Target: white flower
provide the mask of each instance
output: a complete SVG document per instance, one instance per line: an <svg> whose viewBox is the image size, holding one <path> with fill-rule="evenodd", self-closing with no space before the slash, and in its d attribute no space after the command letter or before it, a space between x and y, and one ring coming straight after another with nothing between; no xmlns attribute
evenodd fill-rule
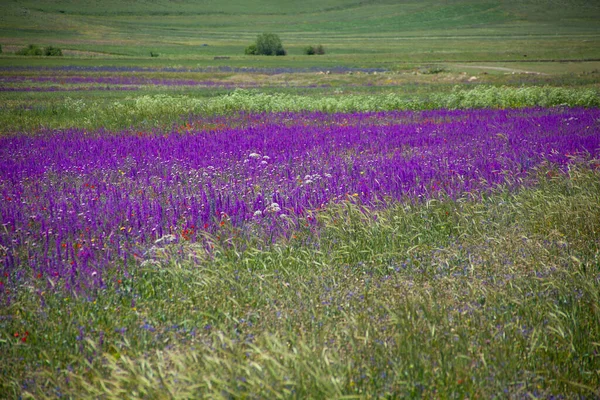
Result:
<svg viewBox="0 0 600 400"><path fill-rule="evenodd" d="M257 159L261 158L261 155L257 153L251 153L249 156L249 158Z"/></svg>
<svg viewBox="0 0 600 400"><path fill-rule="evenodd" d="M276 213L281 211L279 204L274 202L265 209L265 212L269 212Z"/></svg>
<svg viewBox="0 0 600 400"><path fill-rule="evenodd" d="M258 210L254 212L253 217L261 217L263 215L262 211Z"/></svg>

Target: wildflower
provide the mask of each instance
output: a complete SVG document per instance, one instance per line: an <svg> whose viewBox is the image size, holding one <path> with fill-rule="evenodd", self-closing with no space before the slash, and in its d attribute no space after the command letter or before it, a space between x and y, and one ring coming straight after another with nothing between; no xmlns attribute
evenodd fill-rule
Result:
<svg viewBox="0 0 600 400"><path fill-rule="evenodd" d="M265 213L266 212L276 213L281 211L281 209L278 203L273 202L265 209Z"/></svg>
<svg viewBox="0 0 600 400"><path fill-rule="evenodd" d="M257 159L261 158L261 155L257 153L252 153L248 156L250 157L248 158Z"/></svg>

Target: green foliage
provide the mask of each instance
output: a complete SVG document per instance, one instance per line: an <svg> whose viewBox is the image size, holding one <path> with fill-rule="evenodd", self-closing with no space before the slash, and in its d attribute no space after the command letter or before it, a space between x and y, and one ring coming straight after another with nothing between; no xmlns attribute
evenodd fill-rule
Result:
<svg viewBox="0 0 600 400"><path fill-rule="evenodd" d="M287 54L283 47L281 40L278 35L271 33L263 33L257 37L255 44L256 46L256 54L260 55L277 56L282 56Z"/></svg>
<svg viewBox="0 0 600 400"><path fill-rule="evenodd" d="M26 47L20 50L19 50L15 53L16 55L31 56L39 56L43 55L43 50L36 45L32 44L31 44Z"/></svg>
<svg viewBox="0 0 600 400"><path fill-rule="evenodd" d="M59 48L51 46L49 46L44 49L44 55L47 56L63 56L62 50Z"/></svg>
<svg viewBox="0 0 600 400"><path fill-rule="evenodd" d="M2 54L2 46L0 43L0 54Z"/></svg>
<svg viewBox="0 0 600 400"><path fill-rule="evenodd" d="M486 86L482 85L471 89L458 86L448 93L434 93L418 98L412 98L400 93L374 94L352 94L341 96L327 95L311 96L280 93L264 93L245 90L239 90L220 96L208 98L199 98L186 95L171 95L167 94L147 95L107 102L67 98L52 104L31 109L6 107L0 108L0 130L30 130L42 127L59 128L79 127L90 129L103 127L107 129L168 127L190 114L208 115L236 113L240 111L257 112L313 111L332 112L358 112L404 110L487 108L513 108L543 106L600 107L600 97L596 89L545 87L527 87L519 88Z"/></svg>
<svg viewBox="0 0 600 400"><path fill-rule="evenodd" d="M159 53L157 52L151 51L150 54L151 57L159 57Z"/></svg>
<svg viewBox="0 0 600 400"><path fill-rule="evenodd" d="M303 50L303 53L306 55L314 55L315 53L315 49L314 47L309 45L310 46L306 46Z"/></svg>
<svg viewBox="0 0 600 400"><path fill-rule="evenodd" d="M245 54L248 55L258 55L258 50L256 44L252 44L245 48Z"/></svg>
<svg viewBox="0 0 600 400"><path fill-rule="evenodd" d="M15 53L16 55L31 56L63 56L61 49L53 46L49 46L43 49L36 45L31 44L26 47L20 50Z"/></svg>
<svg viewBox="0 0 600 400"><path fill-rule="evenodd" d="M309 45L310 46L306 46L303 50L304 55L321 55L325 54L325 50L323 46L319 45L315 46Z"/></svg>
<svg viewBox="0 0 600 400"><path fill-rule="evenodd" d="M49 290L49 282L24 269L21 292L0 310L0 398L22 398L263 398L546 398L561 396L580 398L599 397L600 289L599 266L600 171L591 163L573 167L564 174L552 169L538 171L538 185L515 193L500 188L495 194L417 203L400 203L378 210L350 201L330 206L317 214L318 226L299 230L267 246L258 239L223 230L221 238L206 236L213 250L207 255L207 243L158 244L150 250L153 258L139 263L127 277L115 271L101 290L76 297Z"/></svg>

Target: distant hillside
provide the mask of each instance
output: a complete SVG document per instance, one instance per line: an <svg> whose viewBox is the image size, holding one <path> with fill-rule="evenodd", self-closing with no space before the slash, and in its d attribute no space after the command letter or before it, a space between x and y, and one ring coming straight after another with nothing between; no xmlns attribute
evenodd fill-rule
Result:
<svg viewBox="0 0 600 400"><path fill-rule="evenodd" d="M61 45L65 48L127 56L145 55L151 48L171 57L239 55L258 33L267 31L279 33L291 54L301 55L302 45L323 43L334 55L363 53L404 55L405 59L431 59L429 53L446 54L448 59L512 58L511 51L531 53L530 57L586 58L600 56L600 1L570 0L512 0L500 1L478 0L412 0L406 1L384 0L301 0L109 0L97 1L13 0L4 4L0 17L0 43L7 49L29 43Z"/></svg>

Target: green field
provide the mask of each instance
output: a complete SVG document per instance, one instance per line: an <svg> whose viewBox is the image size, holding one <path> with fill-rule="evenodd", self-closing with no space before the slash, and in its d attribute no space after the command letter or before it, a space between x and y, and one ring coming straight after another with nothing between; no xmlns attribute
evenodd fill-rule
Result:
<svg viewBox="0 0 600 400"><path fill-rule="evenodd" d="M368 399L372 398L453 399L600 399L600 150L590 145L580 152L573 143L600 143L600 1L572 0L249 0L5 0L0 5L0 383L0 398L206 399ZM278 190L268 192L259 185L295 183L297 203L315 175L305 165L330 168L320 157L336 154L342 183L347 175L366 185L379 181L372 177L388 159L414 164L416 185L429 179L427 164L450 169L450 160L462 166L458 151L473 145L481 154L483 143L502 143L493 173L506 178L497 185L473 178L473 190L452 194L436 191L441 181L426 187L425 195L370 202L351 190L296 217L291 208L270 215ZM281 150L306 135L343 135L358 129L363 138L386 129L420 139L396 148L390 134L381 149L339 140L321 148L316 139L277 166L299 170L244 187L239 203L262 191L269 206L241 221L215 208L214 203L272 166L268 156L245 178L244 172L258 155L244 140L280 131L294 128ZM245 55L243 50L263 32L278 33L288 54L282 57ZM134 218L152 208L152 217L166 215L178 206L185 217L166 221L159 236L144 219L134 228ZM28 44L61 47L63 57L15 55ZM473 156L464 172L452 171L451 184L488 167L484 156ZM199 224L185 213L201 206L216 211L207 224ZM487 138L463 139L467 121ZM523 155L534 147L548 158L536 164ZM303 55L306 45L324 45L325 55ZM215 181L215 199L198 200L211 182ZM51 157L73 143L78 156ZM193 165L190 144L196 136L206 141L193 147L200 161ZM498 113L477 125L471 117L489 112ZM148 152L134 158L132 141ZM242 148L248 151L238 160L230 154ZM138 177L155 168L144 183ZM238 129L245 134L230 144Z"/></svg>
<svg viewBox="0 0 600 400"><path fill-rule="evenodd" d="M9 52L17 47L32 43L61 46L73 56L147 57L152 50L173 60L186 59L206 60L218 56L242 56L244 48L260 33L266 31L279 33L291 57L277 62L303 65L316 62L301 56L303 46L322 43L329 53L317 62L353 65L385 65L393 69L397 63L447 61L490 61L555 60L600 58L600 4L582 0L560 1L474 1L470 0L426 1L349 1L333 0L300 2L286 1L221 2L217 1L117 1L89 2L15 1L5 2L0 20L0 42ZM266 65L274 61L253 57L240 57L239 63L249 65Z"/></svg>

